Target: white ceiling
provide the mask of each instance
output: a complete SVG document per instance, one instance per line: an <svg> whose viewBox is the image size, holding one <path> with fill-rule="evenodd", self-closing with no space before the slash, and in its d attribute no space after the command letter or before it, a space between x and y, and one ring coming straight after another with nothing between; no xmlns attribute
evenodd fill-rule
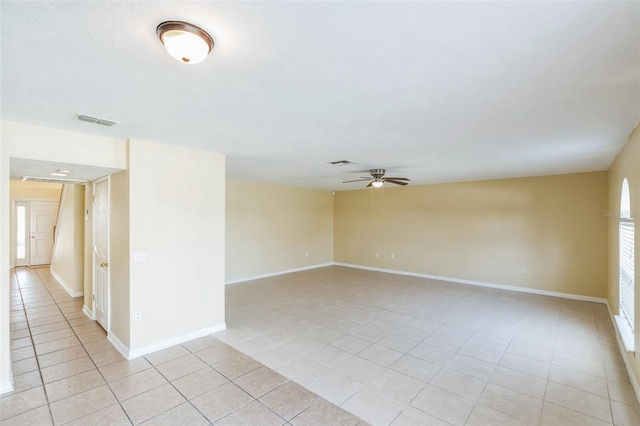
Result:
<svg viewBox="0 0 640 426"><path fill-rule="evenodd" d="M148 2L55 2L1 1L1 60L2 118L73 131L178 144L227 154L228 177L328 189L362 188L363 183L341 184L341 180L356 179L362 169L387 168L391 174L410 177L415 184L606 170L640 118L640 2ZM203 64L187 66L170 58L155 35L156 25L166 20L185 20L206 29L216 40L213 52ZM112 129L72 120L76 112L121 122ZM340 167L326 164L334 160L352 160L357 165Z"/></svg>

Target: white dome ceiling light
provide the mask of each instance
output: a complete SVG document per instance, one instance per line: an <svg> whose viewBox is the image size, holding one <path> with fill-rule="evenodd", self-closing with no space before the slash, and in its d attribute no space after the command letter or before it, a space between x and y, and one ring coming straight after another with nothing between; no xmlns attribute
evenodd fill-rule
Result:
<svg viewBox="0 0 640 426"><path fill-rule="evenodd" d="M158 25L156 31L161 41L170 55L177 60L183 63L192 64L196 64L204 61L214 46L214 42L211 36L204 30L194 25L185 22L177 21L167 21Z"/></svg>

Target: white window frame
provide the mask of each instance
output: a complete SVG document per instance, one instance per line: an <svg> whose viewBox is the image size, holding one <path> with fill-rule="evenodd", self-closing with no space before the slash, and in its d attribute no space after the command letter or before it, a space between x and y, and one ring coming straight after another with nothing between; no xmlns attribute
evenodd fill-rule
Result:
<svg viewBox="0 0 640 426"><path fill-rule="evenodd" d="M634 219L631 214L630 204L630 193L627 179L624 179L622 187L619 221L619 231L618 231L619 243L619 315L615 317L616 324L625 348L629 353L634 351L634 347L635 295L635 284L634 280L635 268L634 261L635 263L635 226Z"/></svg>

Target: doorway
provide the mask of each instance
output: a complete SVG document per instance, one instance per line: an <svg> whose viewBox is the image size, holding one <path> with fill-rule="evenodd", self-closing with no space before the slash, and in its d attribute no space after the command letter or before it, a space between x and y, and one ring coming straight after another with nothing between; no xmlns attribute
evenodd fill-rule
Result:
<svg viewBox="0 0 640 426"><path fill-rule="evenodd" d="M15 201L15 266L37 266L50 264L52 256L55 237L55 229L57 221L59 202L55 201Z"/></svg>
<svg viewBox="0 0 640 426"><path fill-rule="evenodd" d="M93 186L94 202L93 251L93 310L96 321L107 331L109 331L110 293L109 274L109 208L110 203L109 196L109 178L105 177L94 182Z"/></svg>

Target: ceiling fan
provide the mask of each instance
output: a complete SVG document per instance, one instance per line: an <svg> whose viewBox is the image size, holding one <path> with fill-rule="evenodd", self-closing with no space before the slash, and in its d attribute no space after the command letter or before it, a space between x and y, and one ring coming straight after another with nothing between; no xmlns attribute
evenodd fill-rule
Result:
<svg viewBox="0 0 640 426"><path fill-rule="evenodd" d="M382 187L385 182L392 183L398 185L407 186L410 179L402 177L385 177L385 169L370 169L371 177L361 177L360 179L345 181L343 183L357 182L362 181L371 180L367 186L368 187L373 187L377 188Z"/></svg>

